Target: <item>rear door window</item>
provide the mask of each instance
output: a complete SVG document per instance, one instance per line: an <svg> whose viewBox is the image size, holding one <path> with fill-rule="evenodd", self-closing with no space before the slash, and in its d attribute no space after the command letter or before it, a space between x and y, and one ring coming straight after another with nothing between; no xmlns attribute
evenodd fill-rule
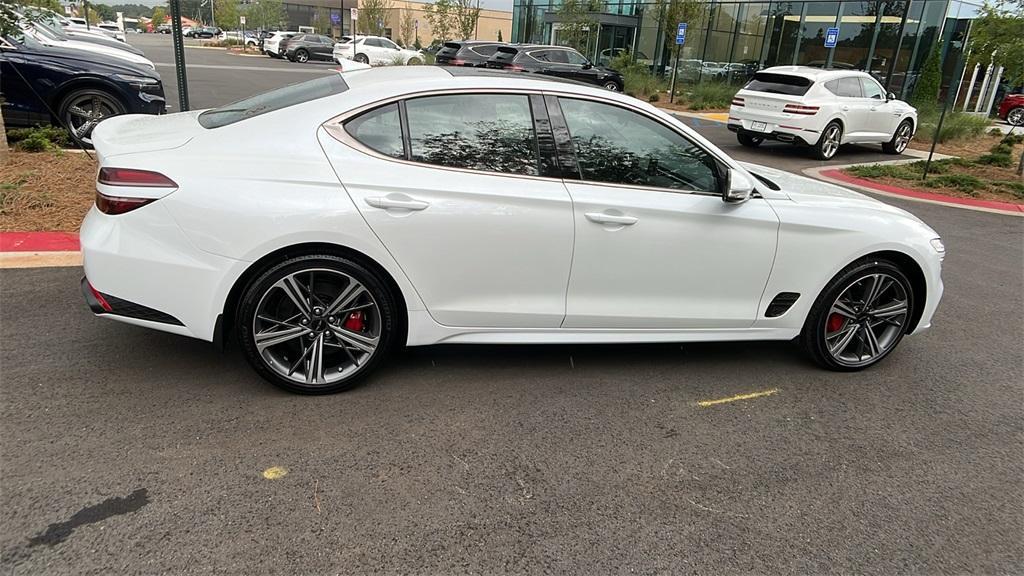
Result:
<svg viewBox="0 0 1024 576"><path fill-rule="evenodd" d="M804 77L784 74L759 72L755 74L753 78L744 88L745 90L752 91L797 96L804 96L812 84L812 81Z"/></svg>
<svg viewBox="0 0 1024 576"><path fill-rule="evenodd" d="M398 105L393 103L383 106L362 114L346 122L344 126L346 131L355 139L364 145L382 154L396 158L404 158L405 154Z"/></svg>
<svg viewBox="0 0 1024 576"><path fill-rule="evenodd" d="M422 97L408 100L406 106L411 155L411 160L435 165L522 175L538 175L539 155L528 97L524 95L502 94L467 94Z"/></svg>

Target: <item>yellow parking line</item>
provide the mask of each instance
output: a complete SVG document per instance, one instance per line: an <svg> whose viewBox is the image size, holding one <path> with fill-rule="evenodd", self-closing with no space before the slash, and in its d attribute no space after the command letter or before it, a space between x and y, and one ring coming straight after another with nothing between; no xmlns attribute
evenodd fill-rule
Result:
<svg viewBox="0 0 1024 576"><path fill-rule="evenodd" d="M768 396L776 394L779 389L772 389L763 391L737 395L721 399L700 401L697 404L702 407L707 407L725 403Z"/></svg>
<svg viewBox="0 0 1024 576"><path fill-rule="evenodd" d="M700 116L722 122L726 122L729 117L728 113L707 113Z"/></svg>

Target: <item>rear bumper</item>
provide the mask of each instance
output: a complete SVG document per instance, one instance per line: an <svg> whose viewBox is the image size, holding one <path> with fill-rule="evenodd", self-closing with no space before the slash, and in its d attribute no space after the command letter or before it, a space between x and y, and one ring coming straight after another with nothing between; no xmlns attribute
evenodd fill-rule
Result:
<svg viewBox="0 0 1024 576"><path fill-rule="evenodd" d="M814 145L820 136L815 132L805 131L801 129L785 129L779 128L769 132L764 132L749 130L731 120L730 120L727 126L730 131L744 134L754 137L802 145Z"/></svg>

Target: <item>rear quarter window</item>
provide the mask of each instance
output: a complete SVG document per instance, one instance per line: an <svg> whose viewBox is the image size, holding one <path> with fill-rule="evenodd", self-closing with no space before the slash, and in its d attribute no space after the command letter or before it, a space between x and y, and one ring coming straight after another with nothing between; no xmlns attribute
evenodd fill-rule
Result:
<svg viewBox="0 0 1024 576"><path fill-rule="evenodd" d="M783 74L761 72L754 75L753 79L743 88L746 90L751 91L798 96L803 96L809 89L813 82L809 79L799 76Z"/></svg>

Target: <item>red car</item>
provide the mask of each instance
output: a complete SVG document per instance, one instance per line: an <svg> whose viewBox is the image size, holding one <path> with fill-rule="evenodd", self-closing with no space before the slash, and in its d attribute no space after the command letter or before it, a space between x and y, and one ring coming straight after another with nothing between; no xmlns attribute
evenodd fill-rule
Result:
<svg viewBox="0 0 1024 576"><path fill-rule="evenodd" d="M999 105L998 116L1006 121L1010 124L1016 126L1024 125L1024 94L1010 94L1005 97Z"/></svg>

